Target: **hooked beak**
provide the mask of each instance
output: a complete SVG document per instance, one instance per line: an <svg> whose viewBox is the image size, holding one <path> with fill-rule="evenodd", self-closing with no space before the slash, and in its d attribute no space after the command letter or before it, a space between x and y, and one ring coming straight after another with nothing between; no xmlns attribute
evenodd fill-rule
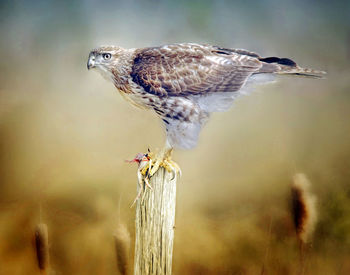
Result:
<svg viewBox="0 0 350 275"><path fill-rule="evenodd" d="M95 67L95 57L92 53L92 55L90 55L87 63L87 68L88 70Z"/></svg>

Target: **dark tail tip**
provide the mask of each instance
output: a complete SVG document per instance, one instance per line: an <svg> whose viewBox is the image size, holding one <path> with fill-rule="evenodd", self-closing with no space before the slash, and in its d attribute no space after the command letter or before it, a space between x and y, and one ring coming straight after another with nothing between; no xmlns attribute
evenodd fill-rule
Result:
<svg viewBox="0 0 350 275"><path fill-rule="evenodd" d="M260 61L267 63L274 63L278 64L283 65L294 67L298 66L297 65L293 60L286 58L270 57L266 57L268 58L259 58Z"/></svg>

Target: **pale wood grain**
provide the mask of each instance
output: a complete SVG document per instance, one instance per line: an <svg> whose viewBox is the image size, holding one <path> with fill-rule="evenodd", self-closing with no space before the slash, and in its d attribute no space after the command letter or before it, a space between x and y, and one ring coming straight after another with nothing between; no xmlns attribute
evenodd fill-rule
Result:
<svg viewBox="0 0 350 275"><path fill-rule="evenodd" d="M176 177L171 173L167 172L164 168L160 168L151 179L150 183L153 189L145 188L142 200L138 199L136 210L136 231L135 252L134 275L159 274L172 274L172 264L173 246L175 222L176 190Z"/></svg>

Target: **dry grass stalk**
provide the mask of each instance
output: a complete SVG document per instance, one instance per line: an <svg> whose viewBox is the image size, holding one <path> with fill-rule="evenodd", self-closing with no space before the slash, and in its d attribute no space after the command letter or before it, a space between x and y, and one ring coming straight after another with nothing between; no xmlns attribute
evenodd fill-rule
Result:
<svg viewBox="0 0 350 275"><path fill-rule="evenodd" d="M305 272L305 258L306 254L305 248L305 244L309 241L314 229L317 220L316 203L316 197L310 193L309 189L310 187L310 182L304 174L300 173L294 176L291 190L292 192L292 211L293 219L297 237L299 242L300 256L300 267L299 274L303 275Z"/></svg>
<svg viewBox="0 0 350 275"><path fill-rule="evenodd" d="M316 197L309 192L310 182L304 174L300 173L295 175L293 179L293 183L291 188L292 194L292 212L294 224L297 236L300 241L304 244L308 242L312 234L317 220L316 203Z"/></svg>
<svg viewBox="0 0 350 275"><path fill-rule="evenodd" d="M128 274L129 260L129 256L130 246L131 241L130 234L125 224L121 223L118 223L114 236L116 254L117 266L119 271L122 275Z"/></svg>
<svg viewBox="0 0 350 275"><path fill-rule="evenodd" d="M42 223L41 223L36 226L35 233L35 244L37 259L38 266L41 271L41 272L45 273L48 271L49 265L49 255L48 234L48 229L46 224Z"/></svg>
<svg viewBox="0 0 350 275"><path fill-rule="evenodd" d="M272 218L270 215L270 220L268 230L268 235L267 244L265 252L265 255L263 263L261 272L260 274L262 275L267 274L266 267L267 262L269 254L271 238L272 224Z"/></svg>

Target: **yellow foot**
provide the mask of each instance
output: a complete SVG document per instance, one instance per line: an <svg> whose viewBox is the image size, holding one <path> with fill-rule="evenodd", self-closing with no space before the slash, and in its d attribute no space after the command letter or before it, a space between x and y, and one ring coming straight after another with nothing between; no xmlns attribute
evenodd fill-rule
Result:
<svg viewBox="0 0 350 275"><path fill-rule="evenodd" d="M169 173L173 173L173 178L177 175L181 176L181 170L178 164L172 160L171 161L171 157L172 149L164 151L160 153L156 154L149 151L147 155L149 159L149 162L143 168L141 172L143 176L150 178L157 172L160 167L162 167L166 169Z"/></svg>
<svg viewBox="0 0 350 275"><path fill-rule="evenodd" d="M139 154L132 160L127 162L137 162L139 165L137 173L138 179L138 183L139 187L138 189L138 193L134 201L131 206L131 207L140 199L143 201L145 194L146 188L153 189L149 181L152 176L157 172L160 167L163 167L167 171L172 174L172 181L177 175L181 176L181 170L179 166L176 162L172 161L171 158L172 149L167 151L163 150L160 154L151 153L149 149L147 154Z"/></svg>

